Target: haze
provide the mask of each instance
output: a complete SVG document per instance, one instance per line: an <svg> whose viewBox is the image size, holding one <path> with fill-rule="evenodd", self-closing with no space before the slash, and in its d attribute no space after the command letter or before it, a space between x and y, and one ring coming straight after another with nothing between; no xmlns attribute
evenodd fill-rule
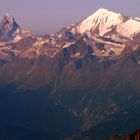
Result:
<svg viewBox="0 0 140 140"><path fill-rule="evenodd" d="M129 0L118 0L116 1L104 0L56 0L0 0L0 18L2 18L5 13L9 13L13 16L14 16L19 25L23 28L31 30L36 34L44 34L53 33L59 31L62 27L71 25L72 24L80 21L93 13L98 9L102 7L109 9L116 12L122 12L127 15L140 17L140 11L139 7L140 3L140 0L133 0L135 1Z"/></svg>

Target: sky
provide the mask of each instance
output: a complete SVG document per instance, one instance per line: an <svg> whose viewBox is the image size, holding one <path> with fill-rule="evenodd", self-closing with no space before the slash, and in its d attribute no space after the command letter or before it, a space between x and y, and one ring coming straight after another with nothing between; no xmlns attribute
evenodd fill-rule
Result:
<svg viewBox="0 0 140 140"><path fill-rule="evenodd" d="M136 17L140 17L140 0L0 0L0 19L2 19L4 14L7 13L11 14L22 28L30 30L34 33L36 34L40 34L44 35L45 34L54 33L58 31L63 27L66 27L74 23L75 23L79 22L95 12L98 9L102 7L111 10L115 12L121 12L127 15Z"/></svg>

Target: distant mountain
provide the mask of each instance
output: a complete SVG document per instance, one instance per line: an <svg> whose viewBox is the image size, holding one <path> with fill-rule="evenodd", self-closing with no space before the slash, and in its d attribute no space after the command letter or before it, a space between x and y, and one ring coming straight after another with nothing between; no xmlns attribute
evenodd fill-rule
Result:
<svg viewBox="0 0 140 140"><path fill-rule="evenodd" d="M25 31L21 29L19 25L17 24L15 20L11 15L7 14L5 14L2 21L0 23L0 40L3 41L9 41L13 40L17 41L23 38L23 37L30 36L31 36L31 33L29 31Z"/></svg>
<svg viewBox="0 0 140 140"><path fill-rule="evenodd" d="M33 108L32 114L36 114L37 118L32 121L41 126L36 128L41 130L46 134L55 131L56 139L60 138L69 137L70 140L85 140L87 136L95 140L103 140L110 136L117 134L126 135L140 128L140 113L139 109L140 105L140 38L140 22L139 18L135 18L123 15L122 13L115 13L106 9L101 8L92 15L80 22L67 28L64 28L55 34L46 35L37 37L31 33L23 29L15 22L14 18L6 14L0 24L0 93L2 106L5 105L5 100L11 104L14 100L13 111L15 107L16 109L13 116L8 106L0 108L0 112L4 113L0 118L0 120L5 122L8 120L12 124L22 127L30 128L34 128L34 126L31 119L28 120L28 116L29 110ZM40 105L37 109L42 115L46 111L47 121L42 123L42 116L38 116L34 107L36 101ZM53 124L54 120L61 120L59 124L58 128L66 133L58 132ZM64 125L68 120L69 117L78 125L66 126ZM50 109L46 103L46 100L52 104ZM48 121L50 127L52 124L51 130L48 131L47 127ZM66 110L67 114L67 117L61 118ZM19 117L15 112L19 112L24 115ZM26 127L24 124L25 120L29 121ZM51 136L52 140L53 140L55 136ZM9 118L10 114L14 117ZM12 96L8 96L10 92ZM52 114L54 118L50 118ZM28 94L30 97L28 100ZM62 120L62 125L60 125Z"/></svg>
<svg viewBox="0 0 140 140"><path fill-rule="evenodd" d="M7 14L6 14L1 22L0 27L0 33L1 37L0 35L1 40L6 41L12 40L14 36L15 33L16 35L16 31L19 31L20 29L19 25L15 22L14 18Z"/></svg>

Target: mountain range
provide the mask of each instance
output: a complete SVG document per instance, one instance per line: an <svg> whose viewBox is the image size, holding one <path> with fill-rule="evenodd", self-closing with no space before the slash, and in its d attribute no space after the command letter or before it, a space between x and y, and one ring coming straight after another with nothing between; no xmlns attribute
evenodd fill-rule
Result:
<svg viewBox="0 0 140 140"><path fill-rule="evenodd" d="M106 9L101 8L84 20L69 27L63 28L58 33L42 36L36 36L32 33L21 28L12 16L6 14L0 24L0 105L1 103L0 112L2 115L0 118L0 130L4 129L7 133L3 135L1 132L1 139L9 140L7 138L16 139L38 139L43 140L45 139L56 140L64 138L70 140L103 140L115 134L123 136L135 131L140 128L140 113L139 109L140 105L140 26L140 19L127 16L121 13L115 13ZM19 132L20 128L24 133Z"/></svg>

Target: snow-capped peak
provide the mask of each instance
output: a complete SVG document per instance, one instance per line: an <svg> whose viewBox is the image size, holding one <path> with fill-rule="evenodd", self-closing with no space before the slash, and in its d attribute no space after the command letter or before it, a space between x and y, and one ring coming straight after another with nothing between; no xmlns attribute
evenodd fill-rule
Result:
<svg viewBox="0 0 140 140"><path fill-rule="evenodd" d="M106 9L102 8L101 8L98 10L93 14L84 20L79 24L79 31L82 35L85 31L89 30L88 31L92 30L93 31L97 30L97 28L101 28L99 30L100 35L104 35L104 34L106 31L107 30L123 22L124 18L124 17L125 16L120 13L115 13Z"/></svg>
<svg viewBox="0 0 140 140"><path fill-rule="evenodd" d="M104 8L101 8L98 10L90 16L88 17L80 23L75 26L71 27L71 30L70 30L73 34L77 34L78 33L83 34L89 31L93 34L98 34L98 35L111 38L113 36L122 37L131 39L138 38L136 37L140 36L140 19L138 18L133 18L125 15L121 13L116 13Z"/></svg>
<svg viewBox="0 0 140 140"><path fill-rule="evenodd" d="M97 13L100 15L105 13L109 13L112 12L107 9L102 7L101 8L97 10L94 14L98 14Z"/></svg>

